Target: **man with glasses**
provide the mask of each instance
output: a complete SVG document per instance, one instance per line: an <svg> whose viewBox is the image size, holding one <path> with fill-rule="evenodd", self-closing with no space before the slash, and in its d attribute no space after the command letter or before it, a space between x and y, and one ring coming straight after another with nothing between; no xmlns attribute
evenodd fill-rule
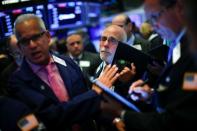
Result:
<svg viewBox="0 0 197 131"><path fill-rule="evenodd" d="M125 43L126 43L131 46L135 48L143 51L144 52L150 51L149 50L149 46L150 46L149 42L139 36L136 35L134 31L134 26L132 22L129 17L129 16L122 14L115 16L112 21L112 24L115 25L119 26L125 30L127 37L127 39Z"/></svg>
<svg viewBox="0 0 197 131"><path fill-rule="evenodd" d="M196 92L189 91L188 89L184 88L184 85L192 85L196 76L191 74L196 70L196 66L192 57L188 49L188 43L185 39L184 31L184 19L185 17L183 7L183 3L179 0L145 0L145 11L149 19L153 19L153 26L160 32L163 37L170 39L174 42L175 46L170 48L175 49L179 44L181 48L181 53L179 57L175 56L172 53L170 59L175 59L167 62L168 63L159 79L152 88L141 80L139 80L131 85L129 93L131 95L136 95L139 101L147 101L147 95L150 95L151 97L150 101L155 109L155 111L144 113L138 113L131 111L127 111L122 108L118 103L106 98L107 100L103 102L103 111L105 111L112 114L112 116L119 117L124 121L127 130L154 131L161 131L188 130L196 130L196 123L197 119L196 112L197 109L195 104L197 99L197 95ZM139 89L141 89L141 94L139 93ZM168 33L172 34L170 37ZM174 57L177 59L172 58Z"/></svg>
<svg viewBox="0 0 197 131"><path fill-rule="evenodd" d="M154 3L154 1L147 6L145 8L146 16L148 20L150 20L151 23L156 31L164 38L168 40L169 40L173 41L181 31L183 28L182 19L180 15L175 13L179 13L181 12L177 12L176 7L177 9L176 0L166 1L166 2L161 0L161 1L157 1L158 5L161 2L162 6L155 5L153 8L149 8L150 5L152 7Z"/></svg>
<svg viewBox="0 0 197 131"><path fill-rule="evenodd" d="M12 76L9 82L10 90L14 98L18 99L30 107L35 113L44 123L49 130L63 130L70 129L79 131L78 130L83 127L78 124L84 124L95 116L99 114L100 98L94 90L88 90L84 81L84 79L80 69L70 58L66 57L59 56L49 51L49 43L51 39L50 33L46 29L43 21L37 16L33 14L25 14L18 17L15 22L14 27L14 31L17 38L19 47L24 56L24 58L20 69L15 72ZM119 75L115 75L117 69L114 65L111 69L109 65L102 75L98 79L105 84L105 80L110 87ZM95 130L93 129L87 129L91 126L88 124L86 130ZM105 71L109 72L110 76L106 76ZM96 85L93 85L93 89L95 89Z"/></svg>
<svg viewBox="0 0 197 131"><path fill-rule="evenodd" d="M91 80L93 77L97 67L98 67L101 62L101 60L98 54L89 52L84 50L84 45L82 36L78 33L74 33L67 36L66 42L67 52L68 50L67 54L70 58L74 60L76 64L80 67L84 75L89 86L91 85Z"/></svg>
<svg viewBox="0 0 197 131"><path fill-rule="evenodd" d="M97 69L95 76L96 77L98 77L103 74L104 69L108 66L106 65L111 65L115 54L115 52L119 43L119 41L124 42L126 42L127 37L125 31L120 27L116 25L109 25L109 26L105 28L101 35L99 48L100 58L101 58L103 62L101 63ZM110 87L110 89L118 93L124 97L126 97L126 94L128 91L130 83L131 78L132 79L136 72L134 64L132 62L131 66L131 70L127 67L124 68L120 73L119 79L114 85ZM102 127L100 128L104 128L107 131L113 131L115 130L113 126L111 126L111 118L107 116L108 117L101 118L101 120L97 122L100 123L101 123Z"/></svg>
<svg viewBox="0 0 197 131"><path fill-rule="evenodd" d="M100 42L100 46L99 50L100 54L100 57L103 61L98 68L96 72L96 77L103 73L102 72L106 66L107 65L112 63L115 53L119 41L124 42L126 42L127 37L125 31L120 27L116 25L111 25L107 27L106 27L102 33L101 35ZM119 80L111 89L119 93L123 96L126 97L126 94L124 93L127 93L130 81L132 79L136 72L134 64L132 62L131 67L131 69L127 67L124 68L120 73Z"/></svg>

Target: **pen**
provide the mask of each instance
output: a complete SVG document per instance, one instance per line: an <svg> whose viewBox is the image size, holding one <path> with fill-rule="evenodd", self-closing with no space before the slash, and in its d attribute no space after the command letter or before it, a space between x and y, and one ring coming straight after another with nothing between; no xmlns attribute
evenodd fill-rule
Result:
<svg viewBox="0 0 197 131"><path fill-rule="evenodd" d="M143 83L140 85L141 87L148 83L149 79L145 79Z"/></svg>
<svg viewBox="0 0 197 131"><path fill-rule="evenodd" d="M130 98L132 94L137 96L140 97L141 95L141 93L139 92L134 92L134 91L130 93L127 95L127 98ZM143 81L143 83L138 87L143 87L144 85L148 83L149 80L147 79Z"/></svg>

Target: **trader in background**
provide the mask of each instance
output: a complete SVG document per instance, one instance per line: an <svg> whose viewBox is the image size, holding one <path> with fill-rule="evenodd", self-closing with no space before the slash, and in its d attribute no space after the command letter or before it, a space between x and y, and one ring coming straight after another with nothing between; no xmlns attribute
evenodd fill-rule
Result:
<svg viewBox="0 0 197 131"><path fill-rule="evenodd" d="M97 67L98 67L101 62L101 60L98 54L85 51L84 50L83 38L82 37L80 34L76 33L77 34L70 34L67 38L66 40L67 54L70 58L74 60L76 64L78 64L82 71L84 75L89 86L91 85L91 80L93 77Z"/></svg>
<svg viewBox="0 0 197 131"><path fill-rule="evenodd" d="M150 43L150 49L152 49L156 47L158 47L162 45L163 45L163 40L159 34L155 32L151 24L147 21L146 21L142 23L140 27L140 32L143 38L149 41Z"/></svg>
<svg viewBox="0 0 197 131"><path fill-rule="evenodd" d="M125 43L126 43L131 46L139 50L143 50L141 51L145 52L149 51L149 44L150 46L149 42L142 38L136 35L135 35L134 31L135 32L132 21L130 20L132 19L128 18L130 17L124 14L120 14L120 15L115 16L112 21L113 26L114 25L117 25L124 29L127 35L127 39Z"/></svg>

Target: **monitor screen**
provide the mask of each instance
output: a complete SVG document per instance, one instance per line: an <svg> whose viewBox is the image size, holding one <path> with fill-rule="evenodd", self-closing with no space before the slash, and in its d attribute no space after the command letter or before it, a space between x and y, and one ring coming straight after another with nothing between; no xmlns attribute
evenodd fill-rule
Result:
<svg viewBox="0 0 197 131"><path fill-rule="evenodd" d="M50 26L49 26L51 30L57 29L70 28L79 26L84 25L84 19L82 14L83 10L82 7L83 3L81 2L64 2L62 3L49 3L48 6L48 21Z"/></svg>
<svg viewBox="0 0 197 131"><path fill-rule="evenodd" d="M86 17L86 24L91 25L95 25L99 24L101 11L101 4L98 3L86 2L84 4L84 9L86 12L86 14L84 14Z"/></svg>
<svg viewBox="0 0 197 131"><path fill-rule="evenodd" d="M37 5L40 4L47 3L47 0L1 0L0 5L0 10L11 9L18 7L16 8L22 7L20 8L27 6Z"/></svg>
<svg viewBox="0 0 197 131"><path fill-rule="evenodd" d="M32 6L23 8L10 10L2 11L0 13L0 24L1 32L0 36L1 38L9 36L13 34L13 26L16 19L19 15L29 13L33 13L42 18L45 22L46 24L46 21L47 23L46 18L47 20L45 10L43 5L35 5L37 6Z"/></svg>

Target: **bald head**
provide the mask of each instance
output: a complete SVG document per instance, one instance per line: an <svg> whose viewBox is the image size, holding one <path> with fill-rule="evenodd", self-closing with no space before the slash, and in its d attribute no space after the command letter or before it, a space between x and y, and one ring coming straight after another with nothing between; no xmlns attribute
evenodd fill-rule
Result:
<svg viewBox="0 0 197 131"><path fill-rule="evenodd" d="M127 35L127 40L131 37L132 33L132 23L130 19L127 15L123 14L121 14L116 16L115 16L112 21L112 24L115 25L116 25L124 29Z"/></svg>
<svg viewBox="0 0 197 131"><path fill-rule="evenodd" d="M112 24L116 25L121 26L125 24L126 24L126 20L128 16L124 15L125 14L122 14L115 16L112 21Z"/></svg>
<svg viewBox="0 0 197 131"><path fill-rule="evenodd" d="M108 26L103 32L102 35L105 34L109 34L110 35L119 41L124 42L126 42L127 36L125 30L120 27L116 25L112 25Z"/></svg>

